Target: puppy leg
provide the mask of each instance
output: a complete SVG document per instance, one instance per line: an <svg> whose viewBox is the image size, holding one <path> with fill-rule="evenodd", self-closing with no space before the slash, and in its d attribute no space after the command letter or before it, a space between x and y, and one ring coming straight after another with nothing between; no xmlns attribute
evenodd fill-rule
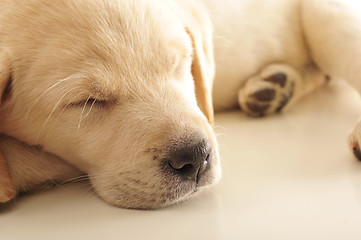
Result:
<svg viewBox="0 0 361 240"><path fill-rule="evenodd" d="M238 100L242 110L251 116L258 117L280 112L286 110L299 99L321 85L325 82L325 75L313 64L309 64L304 67L301 72L298 71L286 64L272 64L264 68L258 75L254 76L247 80L245 86L238 92Z"/></svg>
<svg viewBox="0 0 361 240"><path fill-rule="evenodd" d="M5 203L13 199L16 194L16 190L11 177L8 167L7 161L5 157L1 148L0 149L0 203Z"/></svg>
<svg viewBox="0 0 361 240"><path fill-rule="evenodd" d="M350 0L302 0L302 22L305 35L305 39L308 45L312 59L322 71L328 74L333 78L344 79L348 81L361 92L361 82L360 78L361 74L361 6L360 1Z"/></svg>
<svg viewBox="0 0 361 240"><path fill-rule="evenodd" d="M302 15L306 41L308 42L312 57L319 67L333 77L347 80L352 85L361 93L361 5L359 1L349 0L303 0L303 6ZM349 137L349 146L357 158L361 160L361 153L360 149L361 137L361 122L359 122Z"/></svg>
<svg viewBox="0 0 361 240"><path fill-rule="evenodd" d="M82 174L81 172L71 165L63 161L57 157L42 150L40 147L30 146L15 139L0 134L0 147L5 157L16 192L24 192L36 190L45 187L51 183L53 184L58 182L62 182L78 176Z"/></svg>

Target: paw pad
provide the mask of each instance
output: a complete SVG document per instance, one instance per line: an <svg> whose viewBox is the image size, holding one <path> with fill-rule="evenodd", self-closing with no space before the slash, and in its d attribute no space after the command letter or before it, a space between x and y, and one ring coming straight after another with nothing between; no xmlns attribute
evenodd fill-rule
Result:
<svg viewBox="0 0 361 240"><path fill-rule="evenodd" d="M248 114L255 117L259 117L271 114L280 112L287 104L293 96L294 88L295 83L289 76L281 72L277 71L273 74L272 73L262 77L262 75L249 79L246 84L244 88L240 90L239 97L239 102L243 110Z"/></svg>
<svg viewBox="0 0 361 240"><path fill-rule="evenodd" d="M265 102L274 100L276 95L276 91L273 89L263 89L256 92L252 95L252 97L260 101L265 101Z"/></svg>
<svg viewBox="0 0 361 240"><path fill-rule="evenodd" d="M258 113L259 113L260 116L271 106L267 104L265 105L264 105L254 102L247 102L246 105L247 103L247 108L253 112Z"/></svg>
<svg viewBox="0 0 361 240"><path fill-rule="evenodd" d="M361 128L361 122L358 122L355 127L354 129L350 134L348 138L348 145L351 150L356 158L360 161L361 161L361 151L359 141L360 134Z"/></svg>
<svg viewBox="0 0 361 240"><path fill-rule="evenodd" d="M361 151L360 146L357 141L353 140L349 142L350 146L350 147L355 157L360 161L361 161Z"/></svg>
<svg viewBox="0 0 361 240"><path fill-rule="evenodd" d="M287 76L285 74L281 73L278 73L274 74L264 79L264 81L270 82L276 84L277 84L283 88L284 87L285 87L287 79Z"/></svg>
<svg viewBox="0 0 361 240"><path fill-rule="evenodd" d="M361 151L359 147L353 147L353 153L358 160L361 161Z"/></svg>

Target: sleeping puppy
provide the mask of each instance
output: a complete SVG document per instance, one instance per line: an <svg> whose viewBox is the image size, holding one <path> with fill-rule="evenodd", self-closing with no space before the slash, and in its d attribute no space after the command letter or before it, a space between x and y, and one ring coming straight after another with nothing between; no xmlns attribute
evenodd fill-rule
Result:
<svg viewBox="0 0 361 240"><path fill-rule="evenodd" d="M286 110L296 101L324 83L328 76L347 79L357 87L361 87L358 77L360 68L357 56L361 56L361 25L356 2L336 0L287 0L271 1L207 0L201 1L181 0L165 1L131 0L59 0L51 3L47 0L3 0L0 4L0 90L1 97L0 114L0 202L7 202L19 192L27 191L46 182L62 182L86 173L99 196L112 205L128 208L148 209L162 207L186 199L203 188L217 182L220 177L220 166L216 140L213 131L212 82L214 75L213 49L217 65L217 72L213 88L213 105L219 111L240 107L251 116L263 116ZM349 142L355 153L359 152L357 130ZM215 30L213 48L211 19Z"/></svg>
<svg viewBox="0 0 361 240"><path fill-rule="evenodd" d="M27 191L46 182L60 182L86 173L98 195L108 203L119 207L148 209L165 206L187 198L204 187L217 182L220 177L220 167L216 140L212 129L213 113L211 102L211 89L214 72L212 45L212 30L210 22L201 9L191 2L107 0L35 0L31 1L15 0L2 0L0 4L0 83L1 103L0 107L1 157L0 201L5 202L14 197L17 192Z"/></svg>

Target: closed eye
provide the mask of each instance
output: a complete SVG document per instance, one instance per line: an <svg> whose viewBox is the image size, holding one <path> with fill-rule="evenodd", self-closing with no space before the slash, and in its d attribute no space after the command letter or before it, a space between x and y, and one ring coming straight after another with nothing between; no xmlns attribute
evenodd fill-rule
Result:
<svg viewBox="0 0 361 240"><path fill-rule="evenodd" d="M87 99L72 103L67 106L72 107L91 107L91 108L95 106L102 107L104 107L107 103L107 101L106 100L96 99L98 98L89 97Z"/></svg>

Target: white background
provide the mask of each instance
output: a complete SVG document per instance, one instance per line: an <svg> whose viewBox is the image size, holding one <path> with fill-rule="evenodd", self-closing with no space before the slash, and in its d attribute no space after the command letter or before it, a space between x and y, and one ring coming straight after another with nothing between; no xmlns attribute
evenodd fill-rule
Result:
<svg viewBox="0 0 361 240"><path fill-rule="evenodd" d="M305 98L286 113L262 119L252 119L240 112L224 113L216 115L217 128L223 169L223 178L215 188L193 199L178 205L154 211L141 211L118 209L107 205L88 190L89 186L83 183L79 183L19 198L13 206L0 210L0 240L19 240L112 239L261 239L329 239L361 239L361 163L356 160L348 149L346 142L347 135L361 114L361 102L358 95L347 86L341 83L333 83Z"/></svg>

